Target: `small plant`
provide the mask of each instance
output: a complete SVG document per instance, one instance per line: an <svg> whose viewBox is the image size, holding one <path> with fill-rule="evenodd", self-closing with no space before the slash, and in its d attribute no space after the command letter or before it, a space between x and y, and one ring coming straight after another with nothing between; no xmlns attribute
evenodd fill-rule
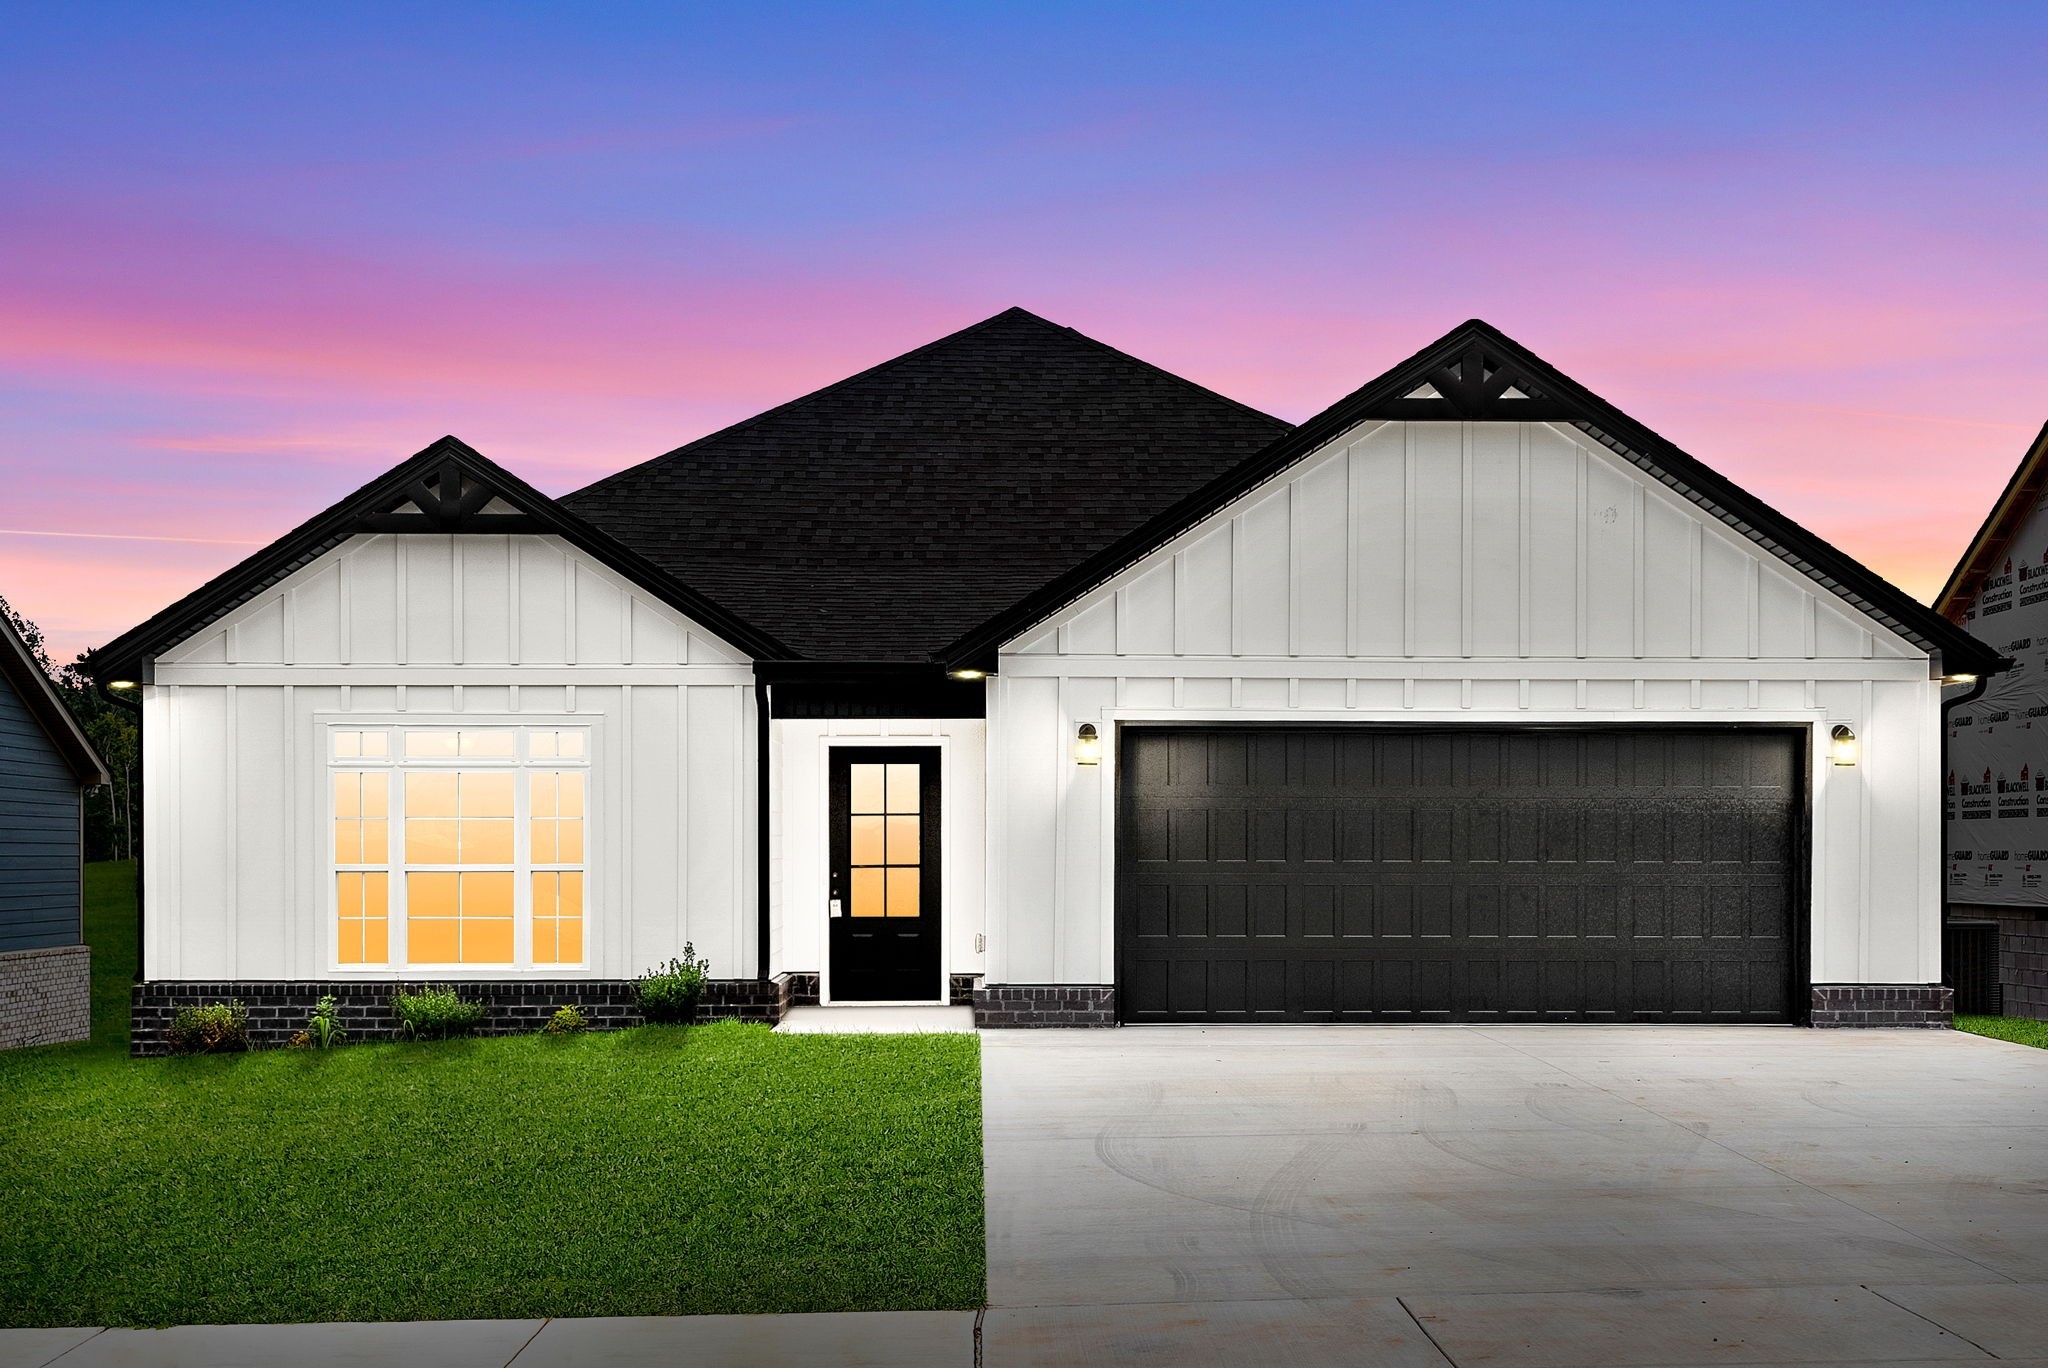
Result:
<svg viewBox="0 0 2048 1368"><path fill-rule="evenodd" d="M694 1019L698 1003L708 976L709 961L695 957L694 944L686 942L682 958L672 958L666 966L657 966L636 980L636 994L641 1015L649 1022L660 1024L686 1024Z"/></svg>
<svg viewBox="0 0 2048 1368"><path fill-rule="evenodd" d="M304 1029L294 1035L291 1042L294 1047L327 1049L345 1043L347 1035L340 1022L338 1003L334 996L330 994L320 998Z"/></svg>
<svg viewBox="0 0 2048 1368"><path fill-rule="evenodd" d="M467 1035L483 1024L488 1014L485 1003L461 999L451 984L438 987L424 986L412 991L401 989L391 999L392 1012L399 1019L399 1033L402 1037L421 1040L448 1038Z"/></svg>
<svg viewBox="0 0 2048 1368"><path fill-rule="evenodd" d="M543 1033L557 1035L581 1032L588 1028L589 1022L580 1009L573 1005L559 1006L543 1029Z"/></svg>
<svg viewBox="0 0 2048 1368"><path fill-rule="evenodd" d="M180 1008L175 1015L167 1033L167 1041L172 1054L197 1054L248 1050L248 1008L238 1001Z"/></svg>

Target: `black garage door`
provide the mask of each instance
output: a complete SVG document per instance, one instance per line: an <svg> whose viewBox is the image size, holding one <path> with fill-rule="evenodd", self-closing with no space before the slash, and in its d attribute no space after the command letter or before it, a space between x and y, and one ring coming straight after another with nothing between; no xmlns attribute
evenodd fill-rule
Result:
<svg viewBox="0 0 2048 1368"><path fill-rule="evenodd" d="M1128 1022L1540 1021L1770 1022L1787 1020L1793 1005L1795 879L1800 876L1801 736L1786 730L1581 729L1455 730L1123 729L1118 855L1118 1005Z"/></svg>

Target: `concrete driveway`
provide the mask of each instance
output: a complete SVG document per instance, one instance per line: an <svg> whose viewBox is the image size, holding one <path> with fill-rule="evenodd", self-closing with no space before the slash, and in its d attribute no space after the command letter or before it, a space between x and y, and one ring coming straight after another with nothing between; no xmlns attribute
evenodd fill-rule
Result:
<svg viewBox="0 0 2048 1368"><path fill-rule="evenodd" d="M1789 1028L1280 1028L992 1032L983 1034L990 1306L984 1327L987 1364L1556 1365L2048 1363L2048 1053L1946 1031L1814 1031Z"/></svg>

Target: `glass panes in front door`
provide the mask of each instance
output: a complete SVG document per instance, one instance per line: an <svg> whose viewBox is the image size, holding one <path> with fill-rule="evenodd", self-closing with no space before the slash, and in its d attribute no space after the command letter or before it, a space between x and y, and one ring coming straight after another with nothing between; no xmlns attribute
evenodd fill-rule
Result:
<svg viewBox="0 0 2048 1368"><path fill-rule="evenodd" d="M854 917L919 917L922 876L922 801L919 763L853 761L849 766L849 914Z"/></svg>

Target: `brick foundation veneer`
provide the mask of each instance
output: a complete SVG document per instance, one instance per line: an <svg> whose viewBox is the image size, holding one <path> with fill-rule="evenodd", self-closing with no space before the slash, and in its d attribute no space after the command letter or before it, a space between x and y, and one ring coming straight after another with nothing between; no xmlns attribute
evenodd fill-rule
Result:
<svg viewBox="0 0 2048 1368"><path fill-rule="evenodd" d="M1818 984L1811 986L1811 1026L1822 1028L1855 1027L1949 1027L1952 1023L1953 991L1948 985L1937 984Z"/></svg>
<svg viewBox="0 0 2048 1368"><path fill-rule="evenodd" d="M1110 985L998 985L977 988L972 994L976 1028L1116 1027L1115 988Z"/></svg>
<svg viewBox="0 0 2048 1368"><path fill-rule="evenodd" d="M0 952L0 1049L87 1040L90 1035L90 949L83 944Z"/></svg>
<svg viewBox="0 0 2048 1368"><path fill-rule="evenodd" d="M2003 1014L2048 1021L2048 910L1957 904L1950 906L1950 916L1991 919L1998 923L2000 969L1999 978L2003 991Z"/></svg>
<svg viewBox="0 0 2048 1368"><path fill-rule="evenodd" d="M249 1038L254 1048L283 1046L302 1028L321 995L336 996L343 1025L353 1043L394 1038L397 1025L388 1003L399 986L418 987L416 980L366 982L157 982L137 984L131 994L131 1054L144 1057L167 1053L165 1032L180 1007L238 1000L249 1008ZM489 1015L479 1034L491 1037L538 1032L560 1005L576 1005L589 1020L592 1030L622 1029L643 1024L631 980L458 982L460 996L489 1004ZM708 983L698 1009L699 1022L733 1019L775 1024L791 1006L817 1002L817 974L792 973L765 980L714 980Z"/></svg>

